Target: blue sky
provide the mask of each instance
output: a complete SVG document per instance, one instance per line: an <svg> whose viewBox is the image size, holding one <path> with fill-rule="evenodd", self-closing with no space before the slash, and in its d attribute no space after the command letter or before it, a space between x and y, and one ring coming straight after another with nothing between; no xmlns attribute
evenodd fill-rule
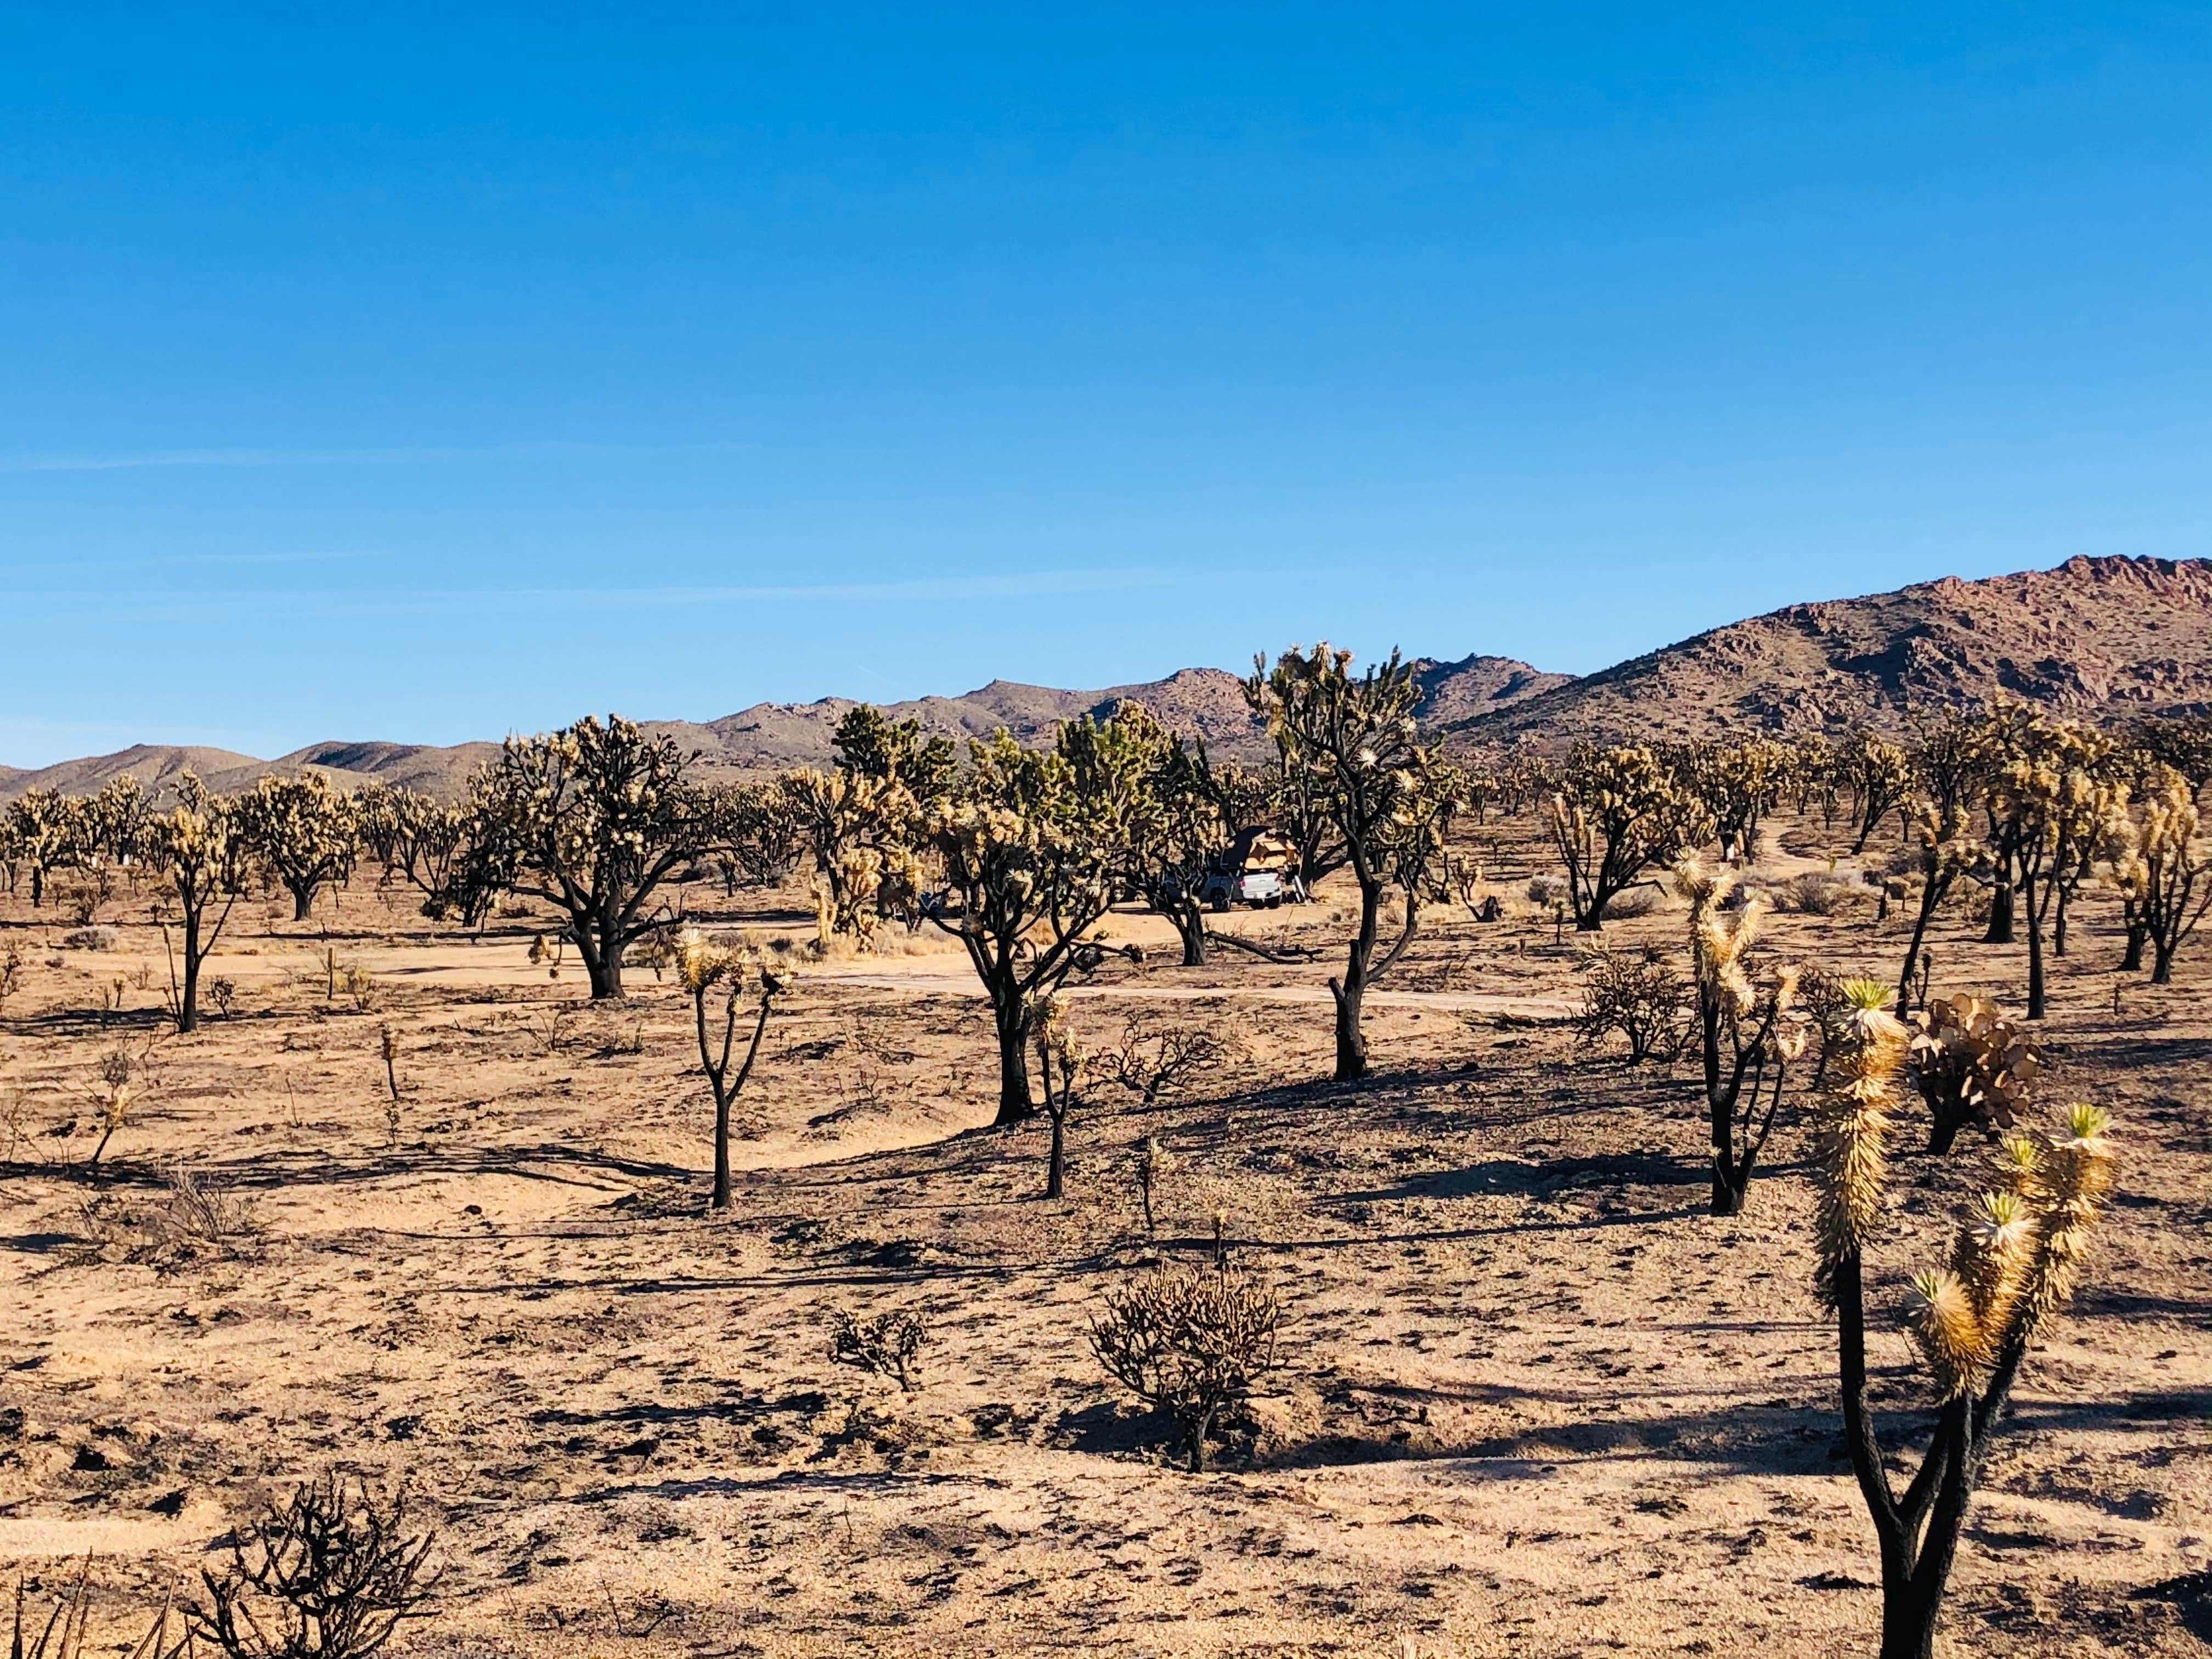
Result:
<svg viewBox="0 0 2212 1659"><path fill-rule="evenodd" d="M325 737L446 741L546 726L591 709L709 719L757 700L956 692L994 677L1100 686L1328 635L1363 652L1499 653L1579 672L1776 605L2106 554L2212 553L2212 15L2201 7L873 7L6 8L0 25L0 568L16 619L0 638L0 761L23 766L145 740L209 742L267 756Z"/></svg>

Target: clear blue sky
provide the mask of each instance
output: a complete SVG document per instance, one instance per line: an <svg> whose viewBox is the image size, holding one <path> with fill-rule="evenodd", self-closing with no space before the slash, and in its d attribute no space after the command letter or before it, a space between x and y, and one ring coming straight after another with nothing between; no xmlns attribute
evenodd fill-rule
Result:
<svg viewBox="0 0 2212 1659"><path fill-rule="evenodd" d="M23 766L144 740L210 742L266 756L326 736L446 741L552 725L592 709L709 719L757 700L960 691L994 676L1088 687L1328 635L1366 652L1502 653L1577 672L1791 600L2053 563L2075 553L2212 553L2212 14L2202 6L1587 7L10 7L0 14L0 760Z"/></svg>

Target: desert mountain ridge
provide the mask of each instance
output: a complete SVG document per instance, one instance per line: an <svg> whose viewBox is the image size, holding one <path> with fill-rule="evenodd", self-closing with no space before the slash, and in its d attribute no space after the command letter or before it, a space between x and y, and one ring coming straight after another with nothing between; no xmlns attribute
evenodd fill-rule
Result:
<svg viewBox="0 0 2212 1659"><path fill-rule="evenodd" d="M1477 654L1454 661L1415 659L1421 722L1453 748L1517 742L1553 747L1582 738L1717 738L1747 732L1837 733L1863 722L1897 730L1921 713L2012 696L2071 714L2106 720L2212 707L2212 561L2077 556L2054 568L1972 580L1949 576L1872 596L1796 605L1715 629L1583 678L1544 672L1511 658ZM1273 750L1243 701L1239 676L1218 668L1193 666L1154 681L1085 691L996 681L958 696L932 696L883 706L888 715L959 738L1005 728L1026 743L1047 738L1059 721L1137 700L1217 755L1255 761ZM127 772L157 793L189 769L217 791L248 787L257 776L319 769L345 787L375 780L450 797L498 746L489 741L441 746L376 741L326 741L267 760L210 747L145 745L30 770L0 766L0 799L40 787L85 793ZM836 725L860 700L832 696L809 703L760 703L708 722L649 721L725 775L830 762Z"/></svg>
<svg viewBox="0 0 2212 1659"><path fill-rule="evenodd" d="M1926 713L2009 696L2071 716L2106 722L2212 707L2212 561L2078 556L2053 568L1972 580L1950 576L1863 598L1796 605L1722 627L1442 727L1463 741L1612 739L1644 736L1711 739L1755 731L1781 735L1843 732L1864 723L1896 732Z"/></svg>

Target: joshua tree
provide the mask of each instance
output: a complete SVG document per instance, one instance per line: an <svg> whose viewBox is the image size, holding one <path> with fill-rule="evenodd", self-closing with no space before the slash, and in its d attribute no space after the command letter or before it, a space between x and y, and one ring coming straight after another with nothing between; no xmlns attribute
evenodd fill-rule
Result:
<svg viewBox="0 0 2212 1659"><path fill-rule="evenodd" d="M20 795L7 806L6 822L13 851L30 869L33 908L43 906L46 878L54 869L65 864L85 840L82 802L51 789L32 788Z"/></svg>
<svg viewBox="0 0 2212 1659"><path fill-rule="evenodd" d="M235 899L234 827L228 803L211 798L194 775L186 771L178 784L179 804L168 812L153 817L145 827L142 846L148 866L160 872L177 901L181 923L182 978L176 990L175 1017L181 1035L198 1030L198 999L202 966L216 945Z"/></svg>
<svg viewBox="0 0 2212 1659"><path fill-rule="evenodd" d="M1066 1121L1077 1100L1077 1085L1084 1073L1086 1056L1066 1027L1063 1010L1056 999L1048 999L1036 1007L1035 1037L1045 1110L1051 1124L1047 1187L1043 1195L1048 1200L1063 1198L1065 1188L1065 1132Z"/></svg>
<svg viewBox="0 0 2212 1659"><path fill-rule="evenodd" d="M1743 906L1732 929L1717 908L1735 881L1726 871L1709 871L1692 855L1676 866L1674 890L1691 903L1689 923L1692 959L1693 1037L1699 1048L1712 1152L1711 1213L1724 1216L1741 1212L1757 1162L1780 1110L1789 1063L1803 1052L1804 1035L1793 1018L1799 973L1789 967L1760 981L1753 977L1749 955L1764 909L1757 899Z"/></svg>
<svg viewBox="0 0 2212 1659"><path fill-rule="evenodd" d="M1186 967L1205 964L1207 935L1200 895L1209 863L1231 844L1231 792L1209 765L1202 744L1193 750L1139 703L1125 700L1102 722L1087 716L1063 726L1057 745L1075 771L1079 790L1109 803L1123 830L1116 848L1115 884L1141 896L1176 928Z"/></svg>
<svg viewBox="0 0 2212 1659"><path fill-rule="evenodd" d="M264 777L231 802L237 832L246 851L289 892L295 902L295 921L308 921L317 890L346 880L361 842L354 803L335 789L321 775L310 772L294 778Z"/></svg>
<svg viewBox="0 0 2212 1659"><path fill-rule="evenodd" d="M1000 1058L999 1125L1020 1122L1034 1114L1026 1065L1033 1004L1061 987L1086 949L1086 936L1111 905L1111 871L1124 834L1104 801L1079 791L1074 768L1060 752L1024 750L1003 730L988 740L970 740L971 767L949 797L932 810L926 824L927 842L940 860L949 888L948 902L932 904L927 913L933 922L962 941L992 1003Z"/></svg>
<svg viewBox="0 0 2212 1659"><path fill-rule="evenodd" d="M1843 1418L1850 1462L1878 1536L1883 1587L1881 1659L1928 1659L1951 1563L1988 1445L2033 1340L2071 1294L2097 1208L2114 1181L2106 1114L2085 1104L2068 1108L2063 1126L2041 1144L2022 1136L2006 1142L1999 1164L2001 1185L1958 1230L1947 1267L1920 1273L1911 1328L1941 1401L1933 1439L1901 1496L1893 1486L1868 1403L1863 1253L1885 1231L1888 1147L1907 1031L1887 1011L1889 988L1868 981L1849 981L1856 1016L1818 1137L1820 1285L1837 1312Z"/></svg>
<svg viewBox="0 0 2212 1659"><path fill-rule="evenodd" d="M926 804L939 799L947 793L958 769L953 739L939 733L925 737L919 720L893 722L872 704L855 704L841 720L832 738L838 769L856 776L901 784L917 803Z"/></svg>
<svg viewBox="0 0 2212 1659"><path fill-rule="evenodd" d="M2033 1038L1987 1001L1967 995L1933 998L1927 1009L1914 1018L1907 1060L1911 1074L1931 1111L1929 1154L1948 1154L1960 1128L1978 1121L1991 1131L2010 1127L2024 1115L2042 1063L2041 1049Z"/></svg>
<svg viewBox="0 0 2212 1659"><path fill-rule="evenodd" d="M2208 781L2212 783L2212 713L2198 712L2177 717L2155 717L2141 721L2134 729L2133 740L2156 760L2179 772L2187 782L2193 799L2201 793Z"/></svg>
<svg viewBox="0 0 2212 1659"><path fill-rule="evenodd" d="M2106 775L2110 742L2075 725L2039 721L2028 751L2008 761L1992 782L1991 808L2018 879L2027 923L2029 955L2027 1018L2042 1019L2045 1012L2045 948L2052 903L2075 870L2097 854L2115 845L2124 830L2125 786Z"/></svg>
<svg viewBox="0 0 2212 1659"><path fill-rule="evenodd" d="M1991 767L1990 727L1987 720L1953 709L1915 723L1915 744L1910 758L1920 796L1941 817L1955 811L1963 816L1972 810L1986 787Z"/></svg>
<svg viewBox="0 0 2212 1659"><path fill-rule="evenodd" d="M2189 781L2178 769L2161 766L2113 852L2114 872L2129 911L2129 957L2123 967L2139 968L2145 943L2153 950L2152 983L2170 984L2174 954L2212 907L2212 883L2203 883L2207 865L2196 844L2200 817Z"/></svg>
<svg viewBox="0 0 2212 1659"><path fill-rule="evenodd" d="M1496 799L1502 812L1516 817L1533 803L1547 799L1559 782L1551 767L1541 757L1524 751L1511 752L1494 770Z"/></svg>
<svg viewBox="0 0 2212 1659"><path fill-rule="evenodd" d="M814 885L823 941L833 935L849 935L866 941L876 929L887 894L914 886L915 861L910 842L919 826L919 808L913 794L898 778L840 769L829 773L803 769L785 775L779 782L813 852L817 872Z"/></svg>
<svg viewBox="0 0 2212 1659"><path fill-rule="evenodd" d="M798 799L787 779L720 787L710 792L717 861L723 871L726 893L733 893L739 885L757 888L775 886L789 877L807 851L806 832Z"/></svg>
<svg viewBox="0 0 2212 1659"><path fill-rule="evenodd" d="M1822 806L1825 824L1832 827L1838 791L1840 781L1840 769L1837 750L1819 734L1808 734L1790 744L1791 759L1786 771L1785 794L1799 814L1808 814L1815 800Z"/></svg>
<svg viewBox="0 0 2212 1659"><path fill-rule="evenodd" d="M474 801L481 819L502 850L501 876L512 890L551 902L564 912L585 965L593 1000L622 997L624 951L664 920L647 908L659 883L707 849L713 830L705 798L689 776L691 762L670 738L650 737L635 723L611 714L605 725L591 716L550 735L507 738L500 756L481 776Z"/></svg>
<svg viewBox="0 0 2212 1659"><path fill-rule="evenodd" d="M379 886L389 885L395 875L402 873L401 830L404 802L415 793L402 787L375 781L357 787L349 798L360 848L376 861L380 870Z"/></svg>
<svg viewBox="0 0 2212 1659"><path fill-rule="evenodd" d="M133 775L127 773L112 778L83 804L84 861L106 867L130 866L139 852L139 839L151 815L149 798Z"/></svg>
<svg viewBox="0 0 2212 1659"><path fill-rule="evenodd" d="M495 816L486 778L481 775L473 781L468 802L447 806L404 787L380 787L375 794L366 789L356 799L357 810L370 825L387 870L396 868L424 894L422 914L438 921L453 916L471 927L480 925L512 876L513 844Z"/></svg>
<svg viewBox="0 0 2212 1659"><path fill-rule="evenodd" d="M1455 775L1419 738L1412 714L1420 689L1397 653L1356 678L1348 672L1352 653L1323 642L1307 652L1293 645L1270 668L1260 657L1245 689L1249 705L1267 720L1298 797L1324 805L1359 888L1359 918L1342 976L1328 981L1335 1006L1336 1079L1358 1079L1369 1070L1363 1023L1364 995L1402 956L1415 937L1419 902L1442 891L1446 875L1446 832L1462 795ZM1401 934L1378 963L1375 960L1382 902L1393 887L1405 898Z"/></svg>
<svg viewBox="0 0 2212 1659"><path fill-rule="evenodd" d="M1983 943L2007 945L2014 943L2020 856L2019 839L2027 826L2006 813L1995 784L2007 766L2035 752L2043 738L2040 717L2022 703L2002 699L1984 714L1972 740L1980 763L1977 778L1986 827L1987 862L1972 873L1990 890L1990 913Z"/></svg>
<svg viewBox="0 0 2212 1659"><path fill-rule="evenodd" d="M1571 753L1550 804L1552 836L1568 876L1569 903L1578 932L1600 930L1607 906L1656 865L1665 865L1711 837L1711 823L1703 806L1649 748L1626 746L1602 749L1579 743Z"/></svg>
<svg viewBox="0 0 2212 1659"><path fill-rule="evenodd" d="M1900 1010L1907 1006L1913 974L1920 960L1929 927L1938 908L1960 877L1972 868L1980 848L1966 833L1965 809L1956 804L1945 807L1929 802L1922 804L1911 819L1921 884L1913 929L1900 972L1897 1000Z"/></svg>
<svg viewBox="0 0 2212 1659"><path fill-rule="evenodd" d="M775 999L787 988L788 981L780 970L766 966L749 947L714 942L693 928L679 936L674 955L679 980L692 1000L702 1069L709 1082L714 1104L714 1169L710 1208L726 1209L731 1199L729 1140L732 1107L746 1084L758 1053ZM753 1000L752 1033L733 1078L731 1070L742 1002ZM713 1038L708 1006L719 990L721 999L720 1041Z"/></svg>
<svg viewBox="0 0 2212 1659"><path fill-rule="evenodd" d="M1691 753L1681 773L1711 817L1724 863L1747 862L1757 857L1761 822L1774 805L1786 781L1793 755L1787 746L1770 739L1756 738L1733 744L1701 746Z"/></svg>
<svg viewBox="0 0 2212 1659"><path fill-rule="evenodd" d="M1847 740L1837 754L1842 777L1852 792L1856 830L1851 851L1859 854L1882 818L1905 802L1914 784L1911 757L1902 749L1863 727Z"/></svg>

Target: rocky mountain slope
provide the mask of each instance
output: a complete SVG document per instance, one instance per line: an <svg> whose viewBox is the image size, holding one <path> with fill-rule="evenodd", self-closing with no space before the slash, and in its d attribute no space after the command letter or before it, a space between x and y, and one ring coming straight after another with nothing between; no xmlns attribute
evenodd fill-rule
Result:
<svg viewBox="0 0 2212 1659"><path fill-rule="evenodd" d="M1273 752L1264 730L1244 703L1240 677L1215 668L1189 668L1158 681L1091 690L1068 690L1000 680L959 696L930 696L884 706L886 714L958 738L984 736L1003 726L1024 743L1048 741L1058 722L1089 713L1103 716L1125 700L1139 700L1177 731L1204 740L1215 755L1256 761ZM369 741L316 744L268 761L215 749L141 745L112 755L67 762L36 771L0 770L0 799L35 787L83 794L127 772L157 792L189 768L218 792L246 787L264 773L286 775L313 768L348 788L375 779L449 798L461 792L470 774L497 749L487 741L446 747ZM700 753L712 773L732 775L831 762L835 726L857 702L851 698L830 697L804 704L761 703L709 722L649 721L651 728ZM1414 671L1438 724L1503 708L1566 681L1510 659L1474 655L1457 662L1416 661Z"/></svg>
<svg viewBox="0 0 2212 1659"><path fill-rule="evenodd" d="M1918 712L2012 695L2072 714L2106 720L2212 705L2212 562L2077 557L2054 569L1969 581L1950 577L1863 598L1798 605L1705 633L1580 679L1497 656L1415 661L1424 725L1459 745L1523 739L1553 747L1580 738L1721 736L1745 731L1840 732L1864 721L1900 729ZM1157 681L1087 691L997 681L959 696L930 696L886 706L887 714L960 738L1005 727L1024 742L1045 741L1059 721L1135 698L1219 756L1256 761L1272 750L1245 705L1237 676L1216 668L1187 668ZM324 742L266 762L222 750L147 746L27 772L0 768L0 799L38 786L83 793L127 771L157 790L188 768L222 791L246 786L260 775L318 768L345 787L377 779L451 797L495 747L486 742L442 747L382 742ZM723 775L830 762L834 729L855 701L833 696L806 704L762 703L709 722L653 721Z"/></svg>
<svg viewBox="0 0 2212 1659"><path fill-rule="evenodd" d="M2075 716L2109 721L2212 703L2212 562L2078 556L2055 568L1972 581L1949 577L1865 598L1798 605L1711 631L1447 727L1467 740L1519 738L1553 744L1583 737L1717 737L1744 731L1838 732L1865 722L1898 730L1922 712L2010 696Z"/></svg>

